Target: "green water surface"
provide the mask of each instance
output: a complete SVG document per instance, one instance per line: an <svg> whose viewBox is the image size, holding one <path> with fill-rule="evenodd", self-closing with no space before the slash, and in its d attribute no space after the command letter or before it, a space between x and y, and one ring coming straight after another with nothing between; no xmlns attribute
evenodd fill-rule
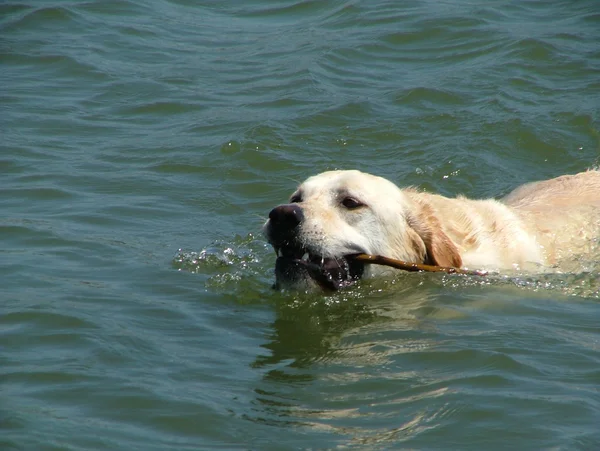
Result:
<svg viewBox="0 0 600 451"><path fill-rule="evenodd" d="M600 445L600 267L591 261L584 273L481 278L400 273L395 279L367 281L336 295L272 291L274 254L259 231L271 207L286 200L298 182L322 170L356 168L444 195L501 196L522 183L585 170L600 163L600 2L594 0L551 2L528 1L254 0L244 1L134 0L1 2L0 19L0 450L74 450L311 449L598 450Z"/></svg>

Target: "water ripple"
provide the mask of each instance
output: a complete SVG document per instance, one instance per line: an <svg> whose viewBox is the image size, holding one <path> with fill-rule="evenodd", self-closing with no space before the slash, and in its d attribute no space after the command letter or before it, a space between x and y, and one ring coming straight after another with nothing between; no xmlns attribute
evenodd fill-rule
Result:
<svg viewBox="0 0 600 451"><path fill-rule="evenodd" d="M2 101L0 259L2 306L0 313L2 448L111 449L286 448L427 449L444 446L457 449L592 448L598 443L599 401L598 258L576 260L568 274L507 274L478 278L399 273L387 279L365 280L350 289L329 295L271 290L275 254L259 233L268 211L309 174L332 168L357 168L382 175L396 182L450 195L499 196L520 183L598 166L599 31L597 2L493 2L290 0L238 2L174 0L4 3L0 5Z"/></svg>

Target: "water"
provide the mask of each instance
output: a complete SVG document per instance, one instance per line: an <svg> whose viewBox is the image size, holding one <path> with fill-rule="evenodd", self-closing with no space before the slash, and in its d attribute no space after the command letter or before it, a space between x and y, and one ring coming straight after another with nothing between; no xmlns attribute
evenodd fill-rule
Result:
<svg viewBox="0 0 600 451"><path fill-rule="evenodd" d="M272 291L274 254L259 233L268 209L287 198L299 180L328 168L356 168L448 195L499 196L521 183L579 171L600 164L600 4L595 0L568 2L296 1L199 2L155 1L4 2L0 7L1 182L0 255L0 448L21 450L310 449L600 449L600 285L597 262L587 262L581 274L496 276L484 279L455 276L400 274L392 280L372 280L333 296Z"/></svg>

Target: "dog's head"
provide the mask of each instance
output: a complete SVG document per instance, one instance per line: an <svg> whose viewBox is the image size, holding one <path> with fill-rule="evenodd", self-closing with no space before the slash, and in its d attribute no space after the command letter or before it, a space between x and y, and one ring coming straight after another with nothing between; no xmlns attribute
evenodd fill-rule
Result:
<svg viewBox="0 0 600 451"><path fill-rule="evenodd" d="M266 237L277 253L275 272L276 278L276 287L289 287L308 288L316 286L329 289L338 289L352 284L364 275L371 275L382 269L353 260L351 255L360 253L380 255L416 263L425 263L449 266L461 266L460 257L456 248L448 237L444 234L434 213L429 206L418 202L411 196L386 179L357 171L328 171L309 178L293 193L288 204L279 205L272 210L263 228Z"/></svg>

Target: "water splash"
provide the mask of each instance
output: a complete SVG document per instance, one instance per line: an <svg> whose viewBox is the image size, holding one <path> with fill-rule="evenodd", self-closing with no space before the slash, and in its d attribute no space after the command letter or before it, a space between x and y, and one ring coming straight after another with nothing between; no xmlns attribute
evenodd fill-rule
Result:
<svg viewBox="0 0 600 451"><path fill-rule="evenodd" d="M251 233L244 237L236 236L231 240L214 242L208 247L199 251L179 249L172 261L172 266L178 270L205 276L205 287L210 290L234 292L238 291L237 297L253 296L248 290L253 291L255 296L265 297L265 293L278 293L278 297L289 298L290 304L304 305L316 303L329 305L346 303L350 299L378 297L382 291L391 291L410 288L417 290L422 285L436 286L448 289L458 289L492 286L501 287L513 287L536 292L546 291L561 295L600 299L600 263L575 259L573 271L566 273L534 274L529 273L491 274L485 277L478 277L455 275L406 274L401 272L391 278L380 281L365 280L360 282L356 287L328 295L322 294L316 297L315 293L275 292L270 289L274 280L273 269L275 257L269 244Z"/></svg>
<svg viewBox="0 0 600 451"><path fill-rule="evenodd" d="M216 241L206 248L198 251L179 249L172 260L172 266L179 271L188 272L205 276L205 288L221 292L238 293L242 297L253 297L252 293L258 295L270 287L266 267L272 267L273 263L268 258L270 246L264 241L257 238L251 233L244 237L236 236L230 241Z"/></svg>

